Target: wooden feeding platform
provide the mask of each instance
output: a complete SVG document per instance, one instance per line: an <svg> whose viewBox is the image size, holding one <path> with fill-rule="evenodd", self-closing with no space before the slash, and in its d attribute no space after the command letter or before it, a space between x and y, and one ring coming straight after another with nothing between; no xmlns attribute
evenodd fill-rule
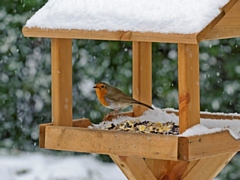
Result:
<svg viewBox="0 0 240 180"><path fill-rule="evenodd" d="M96 129L91 129L87 128L92 122L88 119L84 118L76 120L72 120L72 39L112 40L119 41L131 41L133 51L132 64L133 80L132 78L133 97L138 100L151 104L152 100L152 42L178 43L178 81L179 103L179 111L175 112L179 117L179 123L180 133L195 125L200 124L200 117L205 117L213 119L240 119L239 116L234 117L230 115L210 114L206 114L200 113L199 62L199 43L204 40L223 39L227 38L240 37L240 0L231 0L223 6L219 15L212 19L210 23L199 32L190 34L149 32L97 30L65 29L64 28L56 29L24 26L23 31L25 37L34 37L51 38L52 65L52 123L40 125L40 147L49 149L82 152L86 152L104 154L108 154L124 173L128 179L147 180L164 179L197 179L202 180L213 179L240 149L240 142L232 137L228 131L186 137L173 135L162 135L137 133ZM142 115L146 108L138 106L134 106L132 112L122 113L126 115L134 117Z"/></svg>

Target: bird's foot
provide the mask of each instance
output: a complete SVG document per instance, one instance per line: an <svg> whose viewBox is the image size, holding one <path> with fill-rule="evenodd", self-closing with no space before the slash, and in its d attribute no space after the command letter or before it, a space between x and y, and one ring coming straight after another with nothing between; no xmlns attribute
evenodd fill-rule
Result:
<svg viewBox="0 0 240 180"><path fill-rule="evenodd" d="M111 112L104 116L103 121L110 121L117 115L118 111L119 110L115 110Z"/></svg>

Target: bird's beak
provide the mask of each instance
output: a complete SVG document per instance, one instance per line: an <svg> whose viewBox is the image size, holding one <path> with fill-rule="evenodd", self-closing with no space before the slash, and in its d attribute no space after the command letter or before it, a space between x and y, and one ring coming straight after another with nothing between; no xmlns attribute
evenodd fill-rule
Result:
<svg viewBox="0 0 240 180"><path fill-rule="evenodd" d="M97 88L96 84L93 88Z"/></svg>

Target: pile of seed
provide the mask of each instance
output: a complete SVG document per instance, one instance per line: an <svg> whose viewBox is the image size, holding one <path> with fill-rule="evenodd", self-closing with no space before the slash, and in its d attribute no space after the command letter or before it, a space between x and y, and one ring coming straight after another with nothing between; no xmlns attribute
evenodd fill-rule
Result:
<svg viewBox="0 0 240 180"><path fill-rule="evenodd" d="M159 122L142 121L138 120L126 120L118 124L116 124L112 123L106 127L106 129L111 130L129 131L132 132L151 133L156 134L163 134L168 135L166 134L178 135L179 133L179 126L172 122L161 123Z"/></svg>

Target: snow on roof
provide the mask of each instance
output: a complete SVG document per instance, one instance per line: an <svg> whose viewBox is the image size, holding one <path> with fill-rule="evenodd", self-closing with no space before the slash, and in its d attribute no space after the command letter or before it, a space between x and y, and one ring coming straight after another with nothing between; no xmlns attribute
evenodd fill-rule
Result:
<svg viewBox="0 0 240 180"><path fill-rule="evenodd" d="M219 132L225 130L229 130L229 131L233 138L240 140L240 120L225 120L209 119L205 119L201 118L200 120L200 124L194 126L186 130L186 131L179 135L180 136L191 136L207 134L211 134L217 132ZM163 110L155 107L154 110L149 110L145 111L143 115L139 117L135 117L121 116L116 118L111 121L103 121L102 123L91 126L88 128L106 129L111 123L116 124L118 124L126 120L135 120L137 119L141 121L147 120L153 122L159 122L163 123L170 122L174 122L175 124L179 124L179 117L176 115L172 113L170 114L165 111L170 109L168 108ZM239 115L240 116L239 114L234 113L233 115L235 116ZM224 113L219 113L220 115ZM213 113L216 114L218 113Z"/></svg>
<svg viewBox="0 0 240 180"><path fill-rule="evenodd" d="M27 21L26 26L30 28L37 27L37 28L60 29L96 30L121 31L155 32L162 33L173 33L188 34L200 32L207 25L218 15L220 14L220 8L227 4L229 0L151 0L74 0L50 0Z"/></svg>

